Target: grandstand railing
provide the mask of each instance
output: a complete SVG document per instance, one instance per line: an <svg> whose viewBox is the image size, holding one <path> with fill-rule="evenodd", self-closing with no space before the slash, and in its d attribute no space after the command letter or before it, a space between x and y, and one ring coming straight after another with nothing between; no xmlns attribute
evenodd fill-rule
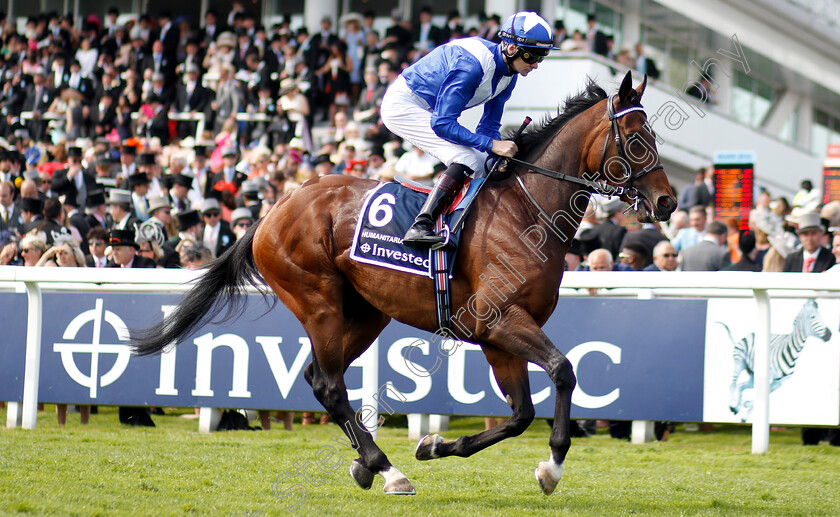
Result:
<svg viewBox="0 0 840 517"><path fill-rule="evenodd" d="M616 296L649 299L655 297L692 297L696 298L737 297L751 298L758 313L755 344L755 397L752 428L752 453L767 452L769 445L769 382L770 298L799 297L840 297L840 282L831 282L832 274L823 275L780 273L706 272L574 272L565 274L560 296L581 296L581 289L605 289L598 296L609 297ZM26 290L28 306L23 402L9 402L7 427L21 426L32 430L36 426L42 329L43 321L42 291L100 292L104 291L182 293L190 288L189 283L202 275L201 271L158 269L153 270L87 269L40 268L0 266L0 289ZM633 422L633 442L648 441L652 433L652 422ZM209 408L203 408L199 426L202 431L211 431L218 414ZM377 387L375 383L363 403L378 408L375 391ZM428 425L428 420L414 415L409 419L416 426Z"/></svg>

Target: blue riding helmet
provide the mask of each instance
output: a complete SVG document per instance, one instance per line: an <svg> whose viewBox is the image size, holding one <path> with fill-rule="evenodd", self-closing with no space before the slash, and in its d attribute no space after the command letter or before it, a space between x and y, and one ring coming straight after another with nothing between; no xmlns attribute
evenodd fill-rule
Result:
<svg viewBox="0 0 840 517"><path fill-rule="evenodd" d="M502 26L498 34L503 41L532 50L542 50L541 54L545 55L550 50L560 49L554 45L553 31L547 22L537 13L523 11L512 15Z"/></svg>

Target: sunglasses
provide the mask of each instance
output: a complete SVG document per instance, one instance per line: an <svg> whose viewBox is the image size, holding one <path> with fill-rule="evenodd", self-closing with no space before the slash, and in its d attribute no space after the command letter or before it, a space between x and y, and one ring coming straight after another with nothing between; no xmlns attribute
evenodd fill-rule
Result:
<svg viewBox="0 0 840 517"><path fill-rule="evenodd" d="M677 258L678 256L677 254L665 253L661 255L665 258Z"/></svg>
<svg viewBox="0 0 840 517"><path fill-rule="evenodd" d="M216 217L220 215L220 213L218 212L212 211L214 212L206 212L205 215L204 213L205 217Z"/></svg>
<svg viewBox="0 0 840 517"><path fill-rule="evenodd" d="M23 248L19 251L22 253L27 253L37 250L34 248Z"/></svg>
<svg viewBox="0 0 840 517"><path fill-rule="evenodd" d="M528 51L524 51L520 53L521 60L528 64L536 64L542 62L546 56L544 55L539 55Z"/></svg>
<svg viewBox="0 0 840 517"><path fill-rule="evenodd" d="M246 228L250 227L252 223L248 222L239 222L235 224L234 227L241 227Z"/></svg>

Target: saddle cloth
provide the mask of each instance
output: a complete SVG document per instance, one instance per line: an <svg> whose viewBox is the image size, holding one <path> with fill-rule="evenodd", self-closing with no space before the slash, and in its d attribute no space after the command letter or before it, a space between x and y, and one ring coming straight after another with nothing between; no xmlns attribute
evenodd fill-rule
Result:
<svg viewBox="0 0 840 517"><path fill-rule="evenodd" d="M430 188L416 184L382 183L366 194L355 230L350 256L355 261L432 278L431 256L432 250L412 248L402 245L402 238L411 225L426 199ZM462 216L464 209L475 195L483 177L469 182L453 202L451 208L441 215L443 222L449 226ZM457 246L458 235L451 235L450 240ZM451 253L451 262L454 263L455 253Z"/></svg>

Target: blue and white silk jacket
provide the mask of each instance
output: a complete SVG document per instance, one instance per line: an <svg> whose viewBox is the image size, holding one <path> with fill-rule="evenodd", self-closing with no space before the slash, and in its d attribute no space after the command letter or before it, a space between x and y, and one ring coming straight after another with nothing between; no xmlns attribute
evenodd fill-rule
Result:
<svg viewBox="0 0 840 517"><path fill-rule="evenodd" d="M436 48L426 56L405 70L402 74L411 90L425 101L432 112L431 125L436 135L448 141L490 153L493 140L500 140L500 128L504 105L509 98L516 83L517 74L508 70L499 45L476 36L452 41ZM457 120L464 110L484 103L484 111L475 134L459 124Z"/></svg>

